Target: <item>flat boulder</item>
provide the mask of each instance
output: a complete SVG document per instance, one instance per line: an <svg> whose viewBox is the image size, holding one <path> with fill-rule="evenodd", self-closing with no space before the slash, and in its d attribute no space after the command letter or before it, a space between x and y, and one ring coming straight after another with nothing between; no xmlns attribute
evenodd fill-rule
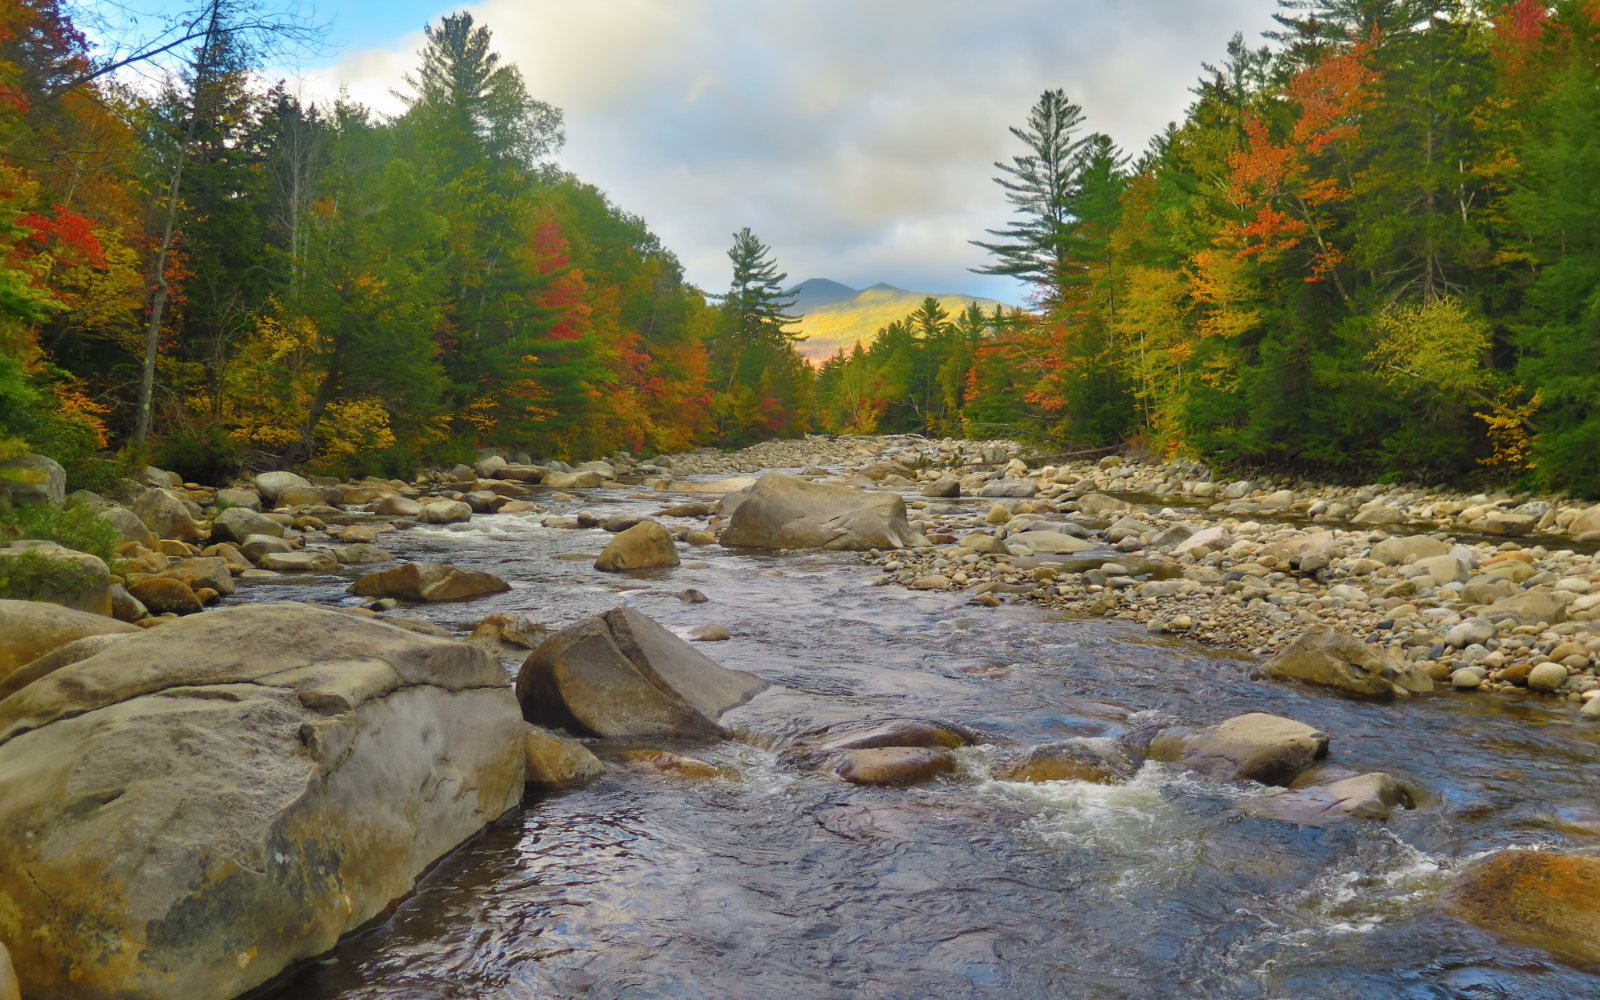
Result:
<svg viewBox="0 0 1600 1000"><path fill-rule="evenodd" d="M605 480L598 472L590 471L580 472L552 472L543 479L542 485L558 490L595 488L601 486Z"/></svg>
<svg viewBox="0 0 1600 1000"><path fill-rule="evenodd" d="M1572 962L1600 963L1600 858L1540 851L1505 850L1469 865L1443 895L1444 909L1453 915L1521 944L1539 948Z"/></svg>
<svg viewBox="0 0 1600 1000"><path fill-rule="evenodd" d="M0 939L8 943L24 996L86 999L235 997L273 978L290 965L320 954L409 894L422 871L521 800L524 781L526 727L494 658L463 643L424 636L369 618L307 604L245 605L171 622L41 678L0 703L0 908Z"/></svg>
<svg viewBox="0 0 1600 1000"><path fill-rule="evenodd" d="M770 473L762 477L735 510L720 540L722 546L738 548L863 550L870 549L898 549L908 546L912 538L903 498L892 492L864 492L850 487L815 483L782 473Z"/></svg>
<svg viewBox="0 0 1600 1000"><path fill-rule="evenodd" d="M1422 559L1443 556L1451 552L1452 546L1444 541L1425 535L1392 536L1375 544L1371 551L1371 558L1388 565L1399 565L1415 559Z"/></svg>
<svg viewBox="0 0 1600 1000"><path fill-rule="evenodd" d="M953 748L969 745L977 741L972 734L956 726L934 721L891 721L830 736L820 747L827 751L839 751L890 747Z"/></svg>
<svg viewBox="0 0 1600 1000"><path fill-rule="evenodd" d="M372 506L373 512L382 515L414 517L420 514L423 505L413 499L397 495L384 497Z"/></svg>
<svg viewBox="0 0 1600 1000"><path fill-rule="evenodd" d="M1058 531L1050 530L1012 532L1005 541L1009 545L1015 545L1023 547L1033 554L1075 554L1094 549L1098 547L1095 543Z"/></svg>
<svg viewBox="0 0 1600 1000"><path fill-rule="evenodd" d="M82 638L99 635L137 633L142 631L134 626L102 615L69 609L49 603L23 600L0 600L0 682L4 682L13 672L57 648Z"/></svg>
<svg viewBox="0 0 1600 1000"><path fill-rule="evenodd" d="M1406 807L1410 800L1404 788L1391 775L1381 772L1372 772L1335 781L1247 799L1240 803L1240 811L1247 815L1278 820L1302 826L1321 827L1352 819L1388 820L1394 809Z"/></svg>
<svg viewBox="0 0 1600 1000"><path fill-rule="evenodd" d="M877 786L900 786L924 783L942 775L954 773L958 767L955 758L948 749L915 747L887 747L854 750L843 753L829 763L828 770L850 784Z"/></svg>
<svg viewBox="0 0 1600 1000"><path fill-rule="evenodd" d="M253 481L254 488L261 501L270 506L278 506L280 494L289 489L308 489L313 486L308 480L294 473L285 471L271 471L258 474Z"/></svg>
<svg viewBox="0 0 1600 1000"><path fill-rule="evenodd" d="M207 531L196 521L186 505L163 489L152 488L145 491L132 505L130 509L158 538L191 542L203 539Z"/></svg>
<svg viewBox="0 0 1600 1000"><path fill-rule="evenodd" d="M1310 629L1279 653L1265 668L1268 676L1293 679L1314 685L1334 688L1351 695L1377 698L1401 697L1433 691L1433 682L1421 668L1398 660L1376 647L1360 640L1334 626L1320 625Z"/></svg>
<svg viewBox="0 0 1600 1000"><path fill-rule="evenodd" d="M448 524L468 522L471 518L474 510L467 502L446 500L424 504L416 516L417 522L428 524Z"/></svg>
<svg viewBox="0 0 1600 1000"><path fill-rule="evenodd" d="M723 734L716 720L729 708L739 705L767 684L752 674L723 667L643 614L621 606L601 616L587 618L548 637L528 657L517 676L516 691L528 722L606 738L655 738L712 739Z"/></svg>
<svg viewBox="0 0 1600 1000"><path fill-rule="evenodd" d="M280 572L331 573L338 570L340 564L336 556L330 549L312 549L282 552L266 552L257 559L259 568Z"/></svg>
<svg viewBox="0 0 1600 1000"><path fill-rule="evenodd" d="M644 520L617 533L608 543L594 564L594 568L608 572L664 568L680 565L680 560L673 537L664 526L653 520Z"/></svg>
<svg viewBox="0 0 1600 1000"><path fill-rule="evenodd" d="M961 496L960 480L955 476L947 474L922 488L922 496L930 498L956 498Z"/></svg>
<svg viewBox="0 0 1600 1000"><path fill-rule="evenodd" d="M1248 713L1211 726L1195 729L1176 727L1161 730L1149 744L1148 756L1154 760L1175 763L1208 776L1225 780L1252 780L1271 785L1286 785L1314 763L1327 757L1329 740L1326 734L1296 721L1263 713Z"/></svg>
<svg viewBox="0 0 1600 1000"><path fill-rule="evenodd" d="M1542 622L1548 625L1555 625L1567 620L1566 606L1575 595L1546 586L1538 586L1495 602L1483 608L1479 615L1490 622L1500 622L1510 619L1521 625L1534 625Z"/></svg>
<svg viewBox="0 0 1600 1000"><path fill-rule="evenodd" d="M390 597L413 602L431 602L469 599L510 590L510 585L500 578L487 572L463 569L444 563L412 562L360 577L348 590L354 595L381 598Z"/></svg>
<svg viewBox="0 0 1600 1000"><path fill-rule="evenodd" d="M218 514L211 524L210 534L213 541L224 541L241 542L251 535L258 534L281 537L286 529L279 521L246 507L231 507Z"/></svg>

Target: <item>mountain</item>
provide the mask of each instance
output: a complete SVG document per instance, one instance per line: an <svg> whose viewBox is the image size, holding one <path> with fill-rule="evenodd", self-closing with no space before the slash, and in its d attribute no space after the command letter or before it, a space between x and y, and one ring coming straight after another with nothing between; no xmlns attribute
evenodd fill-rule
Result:
<svg viewBox="0 0 1600 1000"><path fill-rule="evenodd" d="M793 329L804 338L797 345L799 352L812 362L821 362L842 348L849 349L859 342L870 342L879 329L914 312L930 294L953 315L964 311L969 303L976 302L988 313L1000 302L994 300L957 294L943 294L907 291L881 282L859 291L829 279L812 278L787 291L796 303L789 311L801 319Z"/></svg>

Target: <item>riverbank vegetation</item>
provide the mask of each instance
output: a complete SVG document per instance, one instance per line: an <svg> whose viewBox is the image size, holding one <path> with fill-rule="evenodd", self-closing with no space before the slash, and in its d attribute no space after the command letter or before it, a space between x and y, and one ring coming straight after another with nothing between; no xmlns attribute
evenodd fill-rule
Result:
<svg viewBox="0 0 1600 1000"><path fill-rule="evenodd" d="M1327 477L1479 478L1600 494L1600 152L1600 1L1285 0L1278 30L1257 48L1237 37L1217 66L1205 66L1186 115L1136 156L1117 148L1062 91L1047 91L1014 133L1018 152L997 177L1015 221L974 241L988 255L981 271L1017 276L1031 288L1030 310L949 313L934 300L813 371L794 350L776 252L747 229L734 236L728 290L697 290L645 222L557 165L563 115L531 95L483 26L460 13L431 26L414 72L395 84L406 110L388 119L347 100L323 105L257 82L237 3L200 6L193 52L159 93L120 87L55 0L4 0L0 23L0 458L28 447L56 455L82 485L108 446L198 479L289 461L346 473L402 473L494 444L553 458L735 444L812 430L1032 437L1059 451L1132 443L1152 453L1302 469Z"/></svg>

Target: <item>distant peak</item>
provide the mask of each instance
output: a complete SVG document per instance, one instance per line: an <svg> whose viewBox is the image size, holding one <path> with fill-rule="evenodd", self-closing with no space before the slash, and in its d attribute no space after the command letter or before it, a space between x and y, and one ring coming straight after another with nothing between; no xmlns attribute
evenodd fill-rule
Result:
<svg viewBox="0 0 1600 1000"><path fill-rule="evenodd" d="M879 282L864 290L867 291L876 291L899 292L904 292L904 290L884 282Z"/></svg>

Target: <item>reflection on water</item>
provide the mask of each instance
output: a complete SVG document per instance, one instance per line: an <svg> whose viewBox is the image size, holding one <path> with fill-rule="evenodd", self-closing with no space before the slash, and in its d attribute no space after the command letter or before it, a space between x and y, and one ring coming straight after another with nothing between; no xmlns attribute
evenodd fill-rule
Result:
<svg viewBox="0 0 1600 1000"><path fill-rule="evenodd" d="M1517 844L1600 852L1600 820L1587 773L1597 757L1596 736L1562 706L1447 695L1390 706L1350 702L1256 680L1250 663L1114 622L1073 620L1028 605L970 608L960 596L871 587L872 570L847 555L762 556L709 548L684 552L708 565L634 577L603 575L561 553L599 553L605 532L545 530L532 515L499 515L448 528L419 528L384 536L381 544L405 558L442 560L503 575L514 590L483 600L404 612L462 631L492 611L520 611L558 626L626 601L681 634L702 623L724 624L735 639L700 647L723 663L763 675L777 684L725 720L745 739L693 750L738 778L690 782L617 768L588 788L534 798L440 864L389 919L276 985L273 998L827 998L1457 998L1600 997L1600 980L1441 916L1430 901L1452 871L1486 850ZM1234 804L1252 790L1146 764L1128 785L1016 784L988 777L1009 748L1071 737L1113 737L1151 710L1206 723L1249 709L1291 716L1333 734L1333 765L1387 771L1421 790L1421 807L1389 821L1309 830L1240 814ZM912 790L858 788L797 767L787 748L837 726L901 717L947 719L980 731L995 745L964 750L957 778ZM244 588L240 598L343 601L344 579L320 578ZM583 499L594 510L649 512L653 504L598 490ZM710 602L688 605L674 595L691 586Z"/></svg>

